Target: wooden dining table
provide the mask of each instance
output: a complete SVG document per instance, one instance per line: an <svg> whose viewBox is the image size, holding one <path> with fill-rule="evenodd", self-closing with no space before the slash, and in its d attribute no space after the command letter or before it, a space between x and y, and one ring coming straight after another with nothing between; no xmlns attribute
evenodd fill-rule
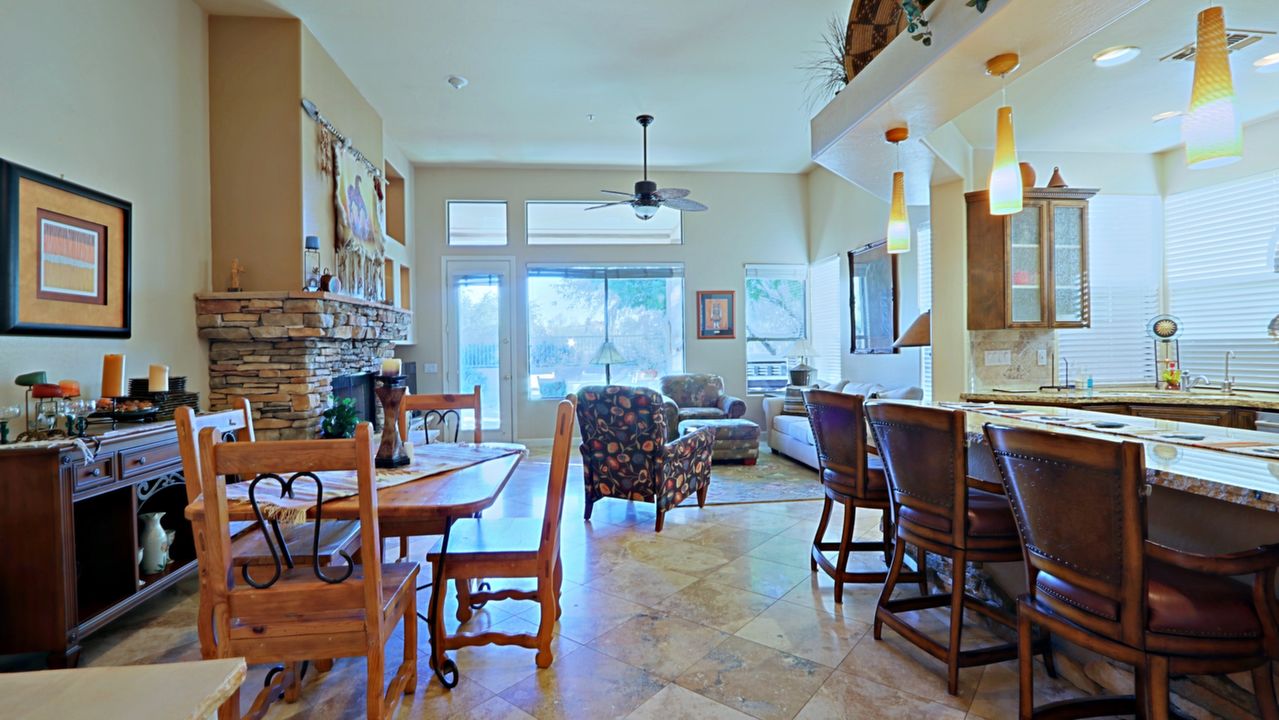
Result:
<svg viewBox="0 0 1279 720"><path fill-rule="evenodd" d="M475 515L492 506L500 495L523 457L523 452L515 451L510 454L482 461L466 467L427 476L378 489L379 530L382 537L433 535L442 534L439 559L432 569L431 600L427 616L422 618L427 624L432 669L444 687L454 688L460 676L456 665L443 650L443 644L434 635L434 618L430 616L436 606L436 594L444 591L442 580L451 527L456 519ZM358 520L360 516L358 496L331 499L323 503L322 516L324 520ZM248 501L228 500L228 521L257 521L254 509ZM186 507L186 517L193 522L203 521L203 497ZM315 507L308 512L308 517L315 517Z"/></svg>

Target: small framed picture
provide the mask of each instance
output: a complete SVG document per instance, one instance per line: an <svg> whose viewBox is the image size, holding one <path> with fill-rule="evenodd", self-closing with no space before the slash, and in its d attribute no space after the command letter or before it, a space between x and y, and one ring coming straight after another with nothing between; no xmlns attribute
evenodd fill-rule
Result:
<svg viewBox="0 0 1279 720"><path fill-rule="evenodd" d="M697 291L697 338L702 339L731 339L735 337L734 291L729 290Z"/></svg>
<svg viewBox="0 0 1279 720"><path fill-rule="evenodd" d="M0 333L49 336L130 337L130 281L131 203L0 159L0 287Z"/></svg>

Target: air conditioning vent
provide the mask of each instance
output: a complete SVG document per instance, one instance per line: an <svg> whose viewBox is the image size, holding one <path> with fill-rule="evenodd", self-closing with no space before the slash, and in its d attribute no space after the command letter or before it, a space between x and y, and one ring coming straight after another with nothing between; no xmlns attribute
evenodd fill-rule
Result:
<svg viewBox="0 0 1279 720"><path fill-rule="evenodd" d="M1275 31L1271 31L1236 29L1227 29L1227 43L1228 51L1232 53L1250 46L1269 36L1276 35ZM1163 57L1159 61L1193 61L1196 54L1196 44L1192 42Z"/></svg>

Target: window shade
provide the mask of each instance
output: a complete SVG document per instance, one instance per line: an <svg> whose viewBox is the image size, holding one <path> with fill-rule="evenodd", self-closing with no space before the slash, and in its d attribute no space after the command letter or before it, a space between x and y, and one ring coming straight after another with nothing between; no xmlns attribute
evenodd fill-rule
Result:
<svg viewBox="0 0 1279 720"><path fill-rule="evenodd" d="M835 382L840 379L842 370L841 363L843 345L840 334L841 322L840 257L834 256L813 264L811 275L811 325L813 329L811 341L818 353L809 363L817 369L817 377L824 382Z"/></svg>
<svg viewBox="0 0 1279 720"><path fill-rule="evenodd" d="M661 265L609 266L595 265L566 266L562 265L544 265L530 264L527 269L528 277L547 277L569 279L634 279L657 278L683 278L683 264Z"/></svg>
<svg viewBox="0 0 1279 720"><path fill-rule="evenodd" d="M1165 215L1166 267L1170 312L1182 320L1181 353L1183 368L1193 375L1207 374L1214 383L1222 379L1226 351L1238 354L1230 366L1238 387L1279 389L1279 346L1267 335L1267 324L1279 311L1279 273L1274 272L1271 240L1279 224L1279 170L1252 177L1168 196Z"/></svg>
<svg viewBox="0 0 1279 720"><path fill-rule="evenodd" d="M1073 378L1082 383L1090 375L1096 384L1110 384L1154 382L1153 346L1145 331L1148 320L1159 312L1160 259L1159 250L1162 218L1160 197L1150 196L1097 195L1089 203L1088 279L1091 290L1091 328L1065 329L1057 331L1058 360L1069 359Z"/></svg>
<svg viewBox="0 0 1279 720"><path fill-rule="evenodd" d="M931 223L921 223L916 229L917 289L918 305L921 313L932 308L932 272ZM920 381L925 401L932 401L932 346L921 347L921 356Z"/></svg>

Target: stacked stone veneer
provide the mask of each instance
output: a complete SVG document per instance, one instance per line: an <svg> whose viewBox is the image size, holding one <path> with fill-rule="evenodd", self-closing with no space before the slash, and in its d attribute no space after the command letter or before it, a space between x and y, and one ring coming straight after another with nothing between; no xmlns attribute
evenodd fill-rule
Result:
<svg viewBox="0 0 1279 720"><path fill-rule="evenodd" d="M331 392L331 378L378 370L382 358L392 357L395 341L405 339L412 313L394 307L326 293L291 292L203 293L196 296L197 323L200 337L209 341L209 407L214 410L227 409L234 398L247 397L253 406L255 434L260 440L316 438Z"/></svg>

